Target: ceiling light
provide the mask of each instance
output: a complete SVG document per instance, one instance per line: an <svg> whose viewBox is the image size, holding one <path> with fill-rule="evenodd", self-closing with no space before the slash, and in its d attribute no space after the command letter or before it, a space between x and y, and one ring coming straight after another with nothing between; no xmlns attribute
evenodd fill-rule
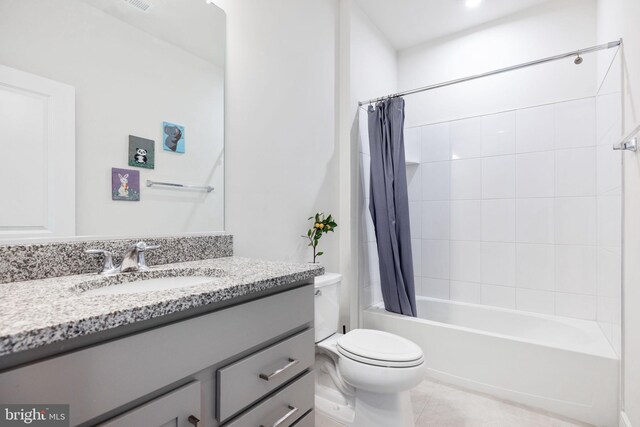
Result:
<svg viewBox="0 0 640 427"><path fill-rule="evenodd" d="M466 0L465 3L466 7L469 8L474 8L480 5L482 1L483 0Z"/></svg>

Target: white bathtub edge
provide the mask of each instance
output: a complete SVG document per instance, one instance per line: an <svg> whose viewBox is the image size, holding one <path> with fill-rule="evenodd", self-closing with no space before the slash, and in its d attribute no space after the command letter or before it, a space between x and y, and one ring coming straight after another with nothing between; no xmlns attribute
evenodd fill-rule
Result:
<svg viewBox="0 0 640 427"><path fill-rule="evenodd" d="M632 427L632 425L628 417L624 411L620 411L619 423L619 427Z"/></svg>
<svg viewBox="0 0 640 427"><path fill-rule="evenodd" d="M468 332L481 334L503 339L513 340L518 342L538 345L544 347L594 356L618 362L620 359L604 336L602 337L607 344L607 346L596 351L587 351L570 347L560 346L535 340L477 329L416 317L415 319L421 322L434 325L438 325L457 330ZM600 333L602 332L597 322L571 318L564 318L542 313L526 312L502 307L488 306L483 306L478 304L427 297L419 297L428 300L458 306L480 307L483 309L509 313L515 313L532 317L555 321L563 321L574 322L578 324L594 323ZM383 315L397 317L401 319L408 317L403 315L386 311L382 303L378 303L364 309L364 311L376 311Z"/></svg>

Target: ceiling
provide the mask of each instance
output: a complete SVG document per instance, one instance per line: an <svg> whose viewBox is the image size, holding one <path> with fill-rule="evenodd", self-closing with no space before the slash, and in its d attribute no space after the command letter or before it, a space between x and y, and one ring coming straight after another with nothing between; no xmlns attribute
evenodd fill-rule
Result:
<svg viewBox="0 0 640 427"><path fill-rule="evenodd" d="M483 0L481 4L474 8L467 8L464 0L355 0L358 4L398 51L438 38L468 29L506 16L551 0Z"/></svg>
<svg viewBox="0 0 640 427"><path fill-rule="evenodd" d="M210 62L220 65L224 65L225 53L226 15L221 9L212 4L208 4L203 0L143 0L138 3L151 4L150 8L145 12L131 6L128 1L118 0L80 0L85 3L95 7L120 20L160 39L175 45Z"/></svg>

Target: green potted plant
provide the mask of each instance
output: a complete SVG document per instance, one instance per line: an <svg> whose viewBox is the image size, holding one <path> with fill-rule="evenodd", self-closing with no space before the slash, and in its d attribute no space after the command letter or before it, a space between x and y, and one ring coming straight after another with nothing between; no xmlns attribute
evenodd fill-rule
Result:
<svg viewBox="0 0 640 427"><path fill-rule="evenodd" d="M318 252L317 249L319 241L323 235L329 232L333 232L337 225L330 213L327 217L322 213L316 213L315 216L308 217L308 220L313 220L313 226L307 231L307 235L302 237L309 240L308 246L313 248L313 263L317 263L316 259L324 254L324 252Z"/></svg>

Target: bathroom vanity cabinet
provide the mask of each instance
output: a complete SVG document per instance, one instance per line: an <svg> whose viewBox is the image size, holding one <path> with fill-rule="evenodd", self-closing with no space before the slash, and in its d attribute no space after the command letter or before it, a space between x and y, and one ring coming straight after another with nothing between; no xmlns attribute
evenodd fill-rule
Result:
<svg viewBox="0 0 640 427"><path fill-rule="evenodd" d="M69 404L71 425L135 426L197 426L201 427L232 426L313 426L314 381L312 369L314 357L313 306L313 287L310 281L304 281L287 290L145 330L13 368L0 373L0 403Z"/></svg>

